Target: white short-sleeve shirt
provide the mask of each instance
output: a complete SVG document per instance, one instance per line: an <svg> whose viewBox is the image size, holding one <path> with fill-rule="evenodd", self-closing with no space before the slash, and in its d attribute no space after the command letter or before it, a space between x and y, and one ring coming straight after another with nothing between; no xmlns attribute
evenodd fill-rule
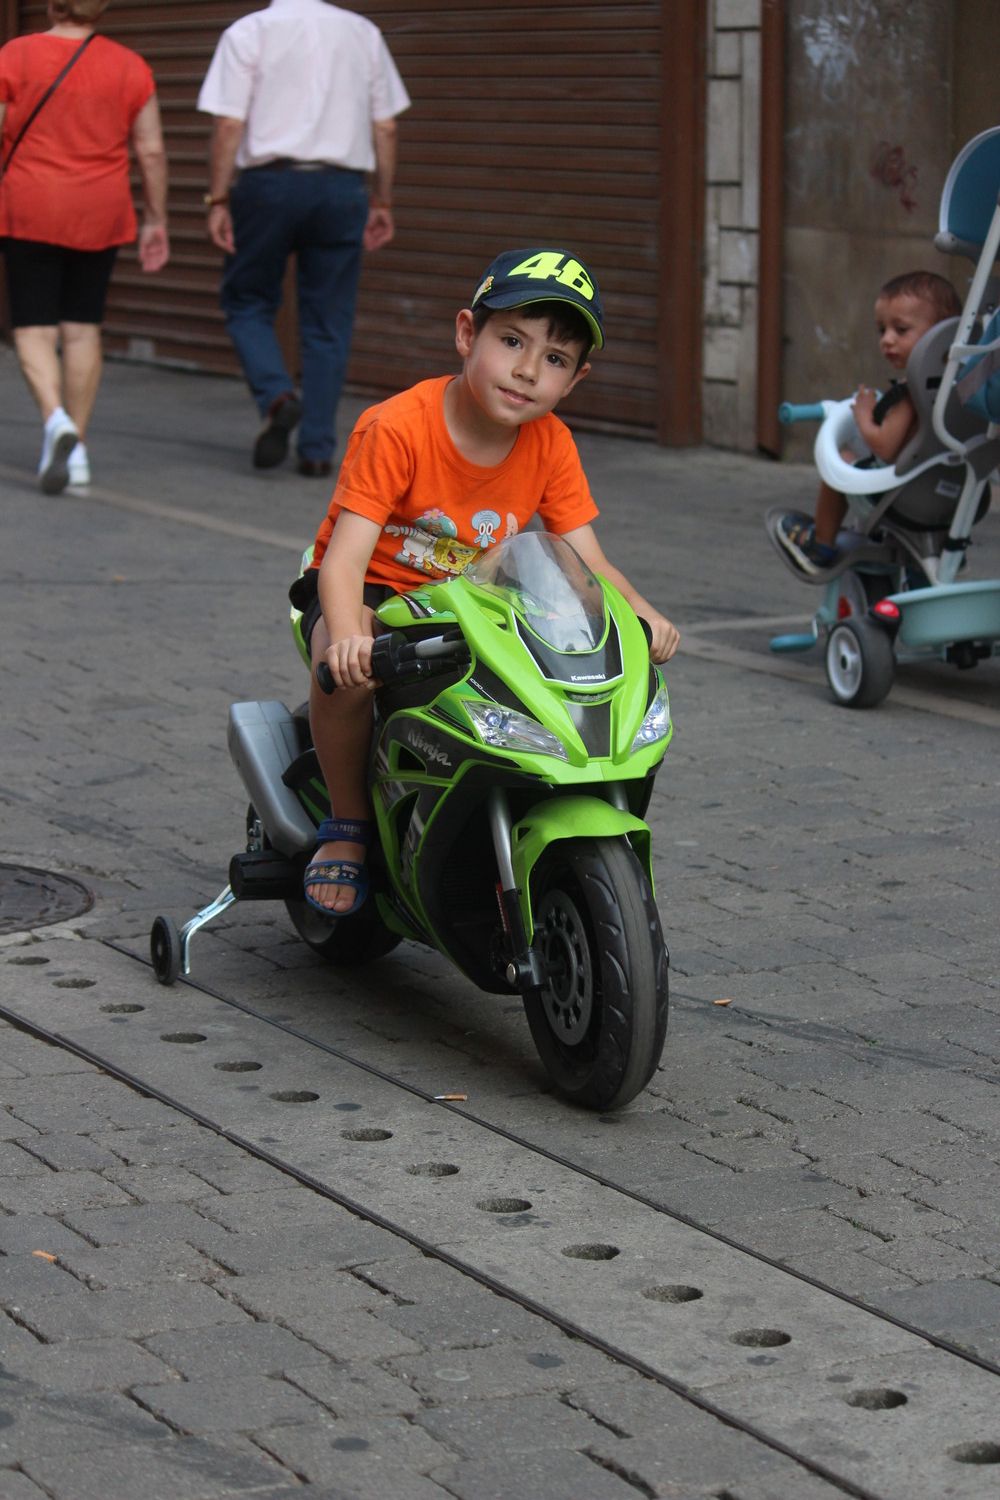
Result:
<svg viewBox="0 0 1000 1500"><path fill-rule="evenodd" d="M199 95L198 108L206 113L243 120L246 124L236 159L237 167L257 166L278 158L325 162L369 173L376 167L371 122L391 119L407 108L411 101L379 29L365 17L319 0L272 0L268 8L242 17L226 29L219 41Z"/></svg>

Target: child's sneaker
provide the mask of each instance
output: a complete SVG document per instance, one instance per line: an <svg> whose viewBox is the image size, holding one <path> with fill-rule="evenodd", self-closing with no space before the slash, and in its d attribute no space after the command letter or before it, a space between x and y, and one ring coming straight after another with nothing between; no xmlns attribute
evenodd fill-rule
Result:
<svg viewBox="0 0 1000 1500"><path fill-rule="evenodd" d="M88 486L91 481L91 473L87 448L83 443L78 442L69 455L67 463L69 486Z"/></svg>
<svg viewBox="0 0 1000 1500"><path fill-rule="evenodd" d="M814 524L802 520L794 515L788 515L779 520L776 530L777 539L799 568L811 575L828 568L833 564L837 556L836 548L816 541Z"/></svg>
<svg viewBox="0 0 1000 1500"><path fill-rule="evenodd" d="M45 494L59 494L67 485L69 478L68 463L69 455L78 444L79 436L75 425L63 409L59 407L51 414L44 426L42 451L38 469L40 487Z"/></svg>

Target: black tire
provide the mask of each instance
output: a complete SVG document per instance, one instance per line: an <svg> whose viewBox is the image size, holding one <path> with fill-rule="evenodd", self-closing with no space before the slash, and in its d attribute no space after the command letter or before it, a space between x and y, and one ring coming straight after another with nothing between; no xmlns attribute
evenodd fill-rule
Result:
<svg viewBox="0 0 1000 1500"><path fill-rule="evenodd" d="M401 939L384 924L379 916L374 897L371 893L365 904L358 912L347 918L326 917L308 904L304 898L285 898L284 905L297 934L321 957L335 965L354 966L379 958L397 946ZM252 803L248 807L246 820L248 853L271 847Z"/></svg>
<svg viewBox="0 0 1000 1500"><path fill-rule="evenodd" d="M533 878L534 940L549 971L544 989L523 999L535 1047L554 1083L567 1098L592 1109L611 1110L628 1103L645 1087L657 1066L664 1045L668 1012L668 961L656 905L640 863L625 840L606 838L556 842L541 859Z"/></svg>
<svg viewBox="0 0 1000 1500"><path fill-rule="evenodd" d="M397 946L402 939L384 924L379 915L374 895L370 894L364 905L355 913L347 917L326 917L302 899L286 899L284 904L290 919L298 934L313 951L332 964L346 967L355 966L377 959Z"/></svg>
<svg viewBox="0 0 1000 1500"><path fill-rule="evenodd" d="M155 919L150 932L150 956L156 978L163 986L170 986L174 984L179 974L181 966L181 946L179 933L173 921L168 917L160 915Z"/></svg>
<svg viewBox="0 0 1000 1500"><path fill-rule="evenodd" d="M895 663L891 639L880 626L865 618L848 618L831 629L827 640L825 659L827 679L835 701L843 706L855 708L870 708L882 702L890 691L894 677Z"/></svg>

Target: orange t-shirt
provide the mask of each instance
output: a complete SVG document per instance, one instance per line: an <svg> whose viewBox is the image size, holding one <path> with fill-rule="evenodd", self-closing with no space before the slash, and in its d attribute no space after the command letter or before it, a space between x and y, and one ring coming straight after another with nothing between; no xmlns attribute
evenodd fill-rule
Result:
<svg viewBox="0 0 1000 1500"><path fill-rule="evenodd" d="M129 179L128 141L135 118L155 90L152 73L140 55L100 35L92 41L33 121L0 183L0 235L87 250L100 250L132 241L137 233ZM0 103L5 104L2 144L4 161L30 112L80 44L79 40L38 34L17 38L0 49Z"/></svg>
<svg viewBox="0 0 1000 1500"><path fill-rule="evenodd" d="M537 513L548 531L564 534L592 521L598 514L572 437L564 423L551 414L521 426L509 456L497 467L475 466L462 457L451 440L444 417L444 391L453 376L429 379L363 412L350 437L329 511L316 536L313 565L318 567L341 509L378 521L382 528L366 573L366 581L404 592L460 573L486 548L521 530Z"/></svg>

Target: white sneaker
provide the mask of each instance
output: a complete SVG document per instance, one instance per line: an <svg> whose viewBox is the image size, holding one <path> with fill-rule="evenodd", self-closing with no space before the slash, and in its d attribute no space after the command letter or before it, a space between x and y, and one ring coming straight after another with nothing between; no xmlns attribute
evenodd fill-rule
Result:
<svg viewBox="0 0 1000 1500"><path fill-rule="evenodd" d="M55 410L45 423L42 450L38 471L41 490L47 494L58 494L65 488L69 480L68 458L80 440L75 424L61 407Z"/></svg>
<svg viewBox="0 0 1000 1500"><path fill-rule="evenodd" d="M68 472L68 481L71 486L88 486L91 481L91 473L87 448L82 442L78 442L69 455L67 464Z"/></svg>

